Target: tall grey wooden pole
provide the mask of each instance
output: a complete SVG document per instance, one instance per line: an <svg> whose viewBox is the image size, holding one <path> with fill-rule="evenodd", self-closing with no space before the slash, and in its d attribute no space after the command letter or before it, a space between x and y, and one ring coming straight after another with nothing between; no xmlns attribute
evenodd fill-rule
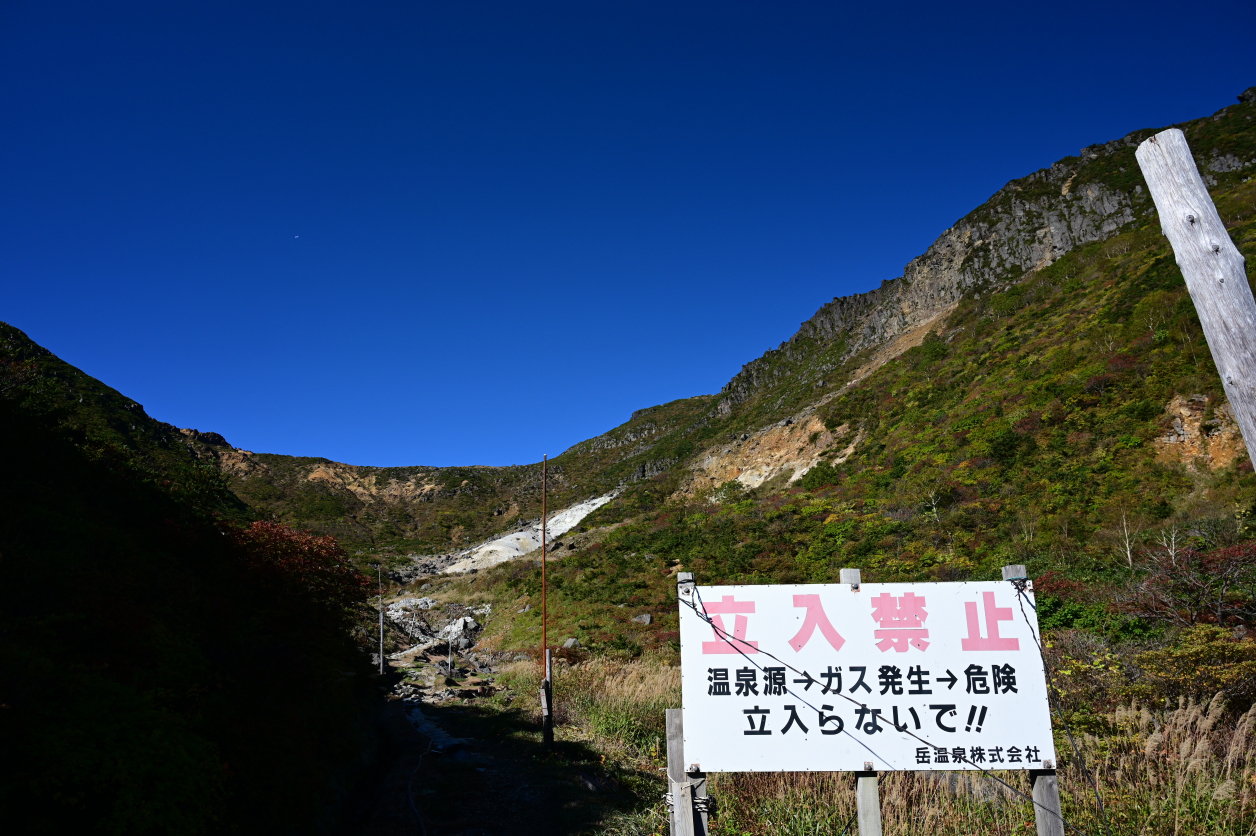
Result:
<svg viewBox="0 0 1256 836"><path fill-rule="evenodd" d="M1183 132L1175 128L1158 133L1141 143L1135 153L1159 215L1163 232L1169 240L1191 296L1228 399L1253 461L1256 442L1256 303L1247 280L1244 259L1231 240L1198 171Z"/></svg>

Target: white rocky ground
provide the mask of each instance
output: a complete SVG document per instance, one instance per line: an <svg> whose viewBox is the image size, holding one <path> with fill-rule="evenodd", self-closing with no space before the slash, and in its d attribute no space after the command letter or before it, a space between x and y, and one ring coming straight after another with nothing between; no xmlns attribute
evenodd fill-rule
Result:
<svg viewBox="0 0 1256 836"><path fill-rule="evenodd" d="M445 568L445 572L460 573L487 568L523 556L541 548L541 526L539 522L535 525L511 533L485 543L473 549L458 554L456 561ZM549 517L546 528L547 544L552 542L574 528L586 517L618 496L617 490L610 493L578 503Z"/></svg>

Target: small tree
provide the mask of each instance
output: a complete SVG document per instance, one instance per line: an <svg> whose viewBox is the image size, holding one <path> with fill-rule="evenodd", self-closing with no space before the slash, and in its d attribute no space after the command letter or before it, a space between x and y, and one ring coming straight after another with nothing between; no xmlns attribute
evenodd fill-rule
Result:
<svg viewBox="0 0 1256 836"><path fill-rule="evenodd" d="M352 619L360 606L370 595L371 581L348 562L347 555L334 537L309 534L275 522L259 521L244 529L233 529L229 531L255 570L273 577L298 591L313 604L342 615L347 620Z"/></svg>
<svg viewBox="0 0 1256 836"><path fill-rule="evenodd" d="M1176 528L1162 533L1156 546L1145 552L1138 568L1143 577L1121 602L1131 611L1144 616L1185 627L1206 624L1222 626L1251 625L1256 621L1256 541L1208 551L1200 551L1186 544Z"/></svg>

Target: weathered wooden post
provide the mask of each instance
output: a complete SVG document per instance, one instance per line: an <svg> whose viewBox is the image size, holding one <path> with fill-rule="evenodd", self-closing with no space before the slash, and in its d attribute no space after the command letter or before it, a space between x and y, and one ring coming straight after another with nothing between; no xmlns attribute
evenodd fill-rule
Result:
<svg viewBox="0 0 1256 836"><path fill-rule="evenodd" d="M666 709L668 791L671 798L671 833L675 836L705 836L708 832L708 810L706 778L699 764L687 764L684 755L683 709ZM677 578L678 597L684 602L694 604L694 592L695 582L693 573L680 572Z"/></svg>
<svg viewBox="0 0 1256 836"><path fill-rule="evenodd" d="M1030 776L1038 836L1064 836L1065 830L1062 816L1057 774L1055 769L1042 769L1040 770L1030 770Z"/></svg>
<svg viewBox="0 0 1256 836"><path fill-rule="evenodd" d="M668 788L671 800L671 836L695 836L691 786L684 771L683 736L683 709L666 709L666 715Z"/></svg>
<svg viewBox="0 0 1256 836"><path fill-rule="evenodd" d="M882 824L879 806L878 773L871 770L872 762L866 762L867 771L857 772L856 777L857 809L859 832L860 836L882 836Z"/></svg>
<svg viewBox="0 0 1256 836"><path fill-rule="evenodd" d="M544 677L541 684L540 693L540 699L542 710L543 734L543 744L547 750L552 749L554 740L553 733L553 674L552 649L546 648L544 654Z"/></svg>
<svg viewBox="0 0 1256 836"><path fill-rule="evenodd" d="M1232 242L1199 173L1182 130L1174 128L1156 134L1140 144L1135 154L1160 217L1163 234L1168 238L1193 301L1227 397L1253 460L1252 452L1256 439L1256 303L1247 280L1244 259Z"/></svg>
<svg viewBox="0 0 1256 836"><path fill-rule="evenodd" d="M872 762L864 762L865 770L856 773L857 812L860 836L882 836L882 826L879 805L878 777ZM861 585L861 570L857 568L841 568L839 574L839 583L851 585L853 591L858 591Z"/></svg>
<svg viewBox="0 0 1256 836"><path fill-rule="evenodd" d="M1052 762L1049 760L1044 762L1042 769L1029 771L1037 832L1038 836L1064 836L1064 828L1057 773ZM1018 592L1023 589L1028 579L1026 565L1016 564L1002 567L1002 578L1017 586Z"/></svg>

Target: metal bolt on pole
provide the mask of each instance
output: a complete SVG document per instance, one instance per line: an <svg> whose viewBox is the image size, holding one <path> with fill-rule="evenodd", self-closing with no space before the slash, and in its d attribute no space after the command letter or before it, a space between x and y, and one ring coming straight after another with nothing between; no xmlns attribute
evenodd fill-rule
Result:
<svg viewBox="0 0 1256 836"><path fill-rule="evenodd" d="M861 584L861 570L856 568L841 568L839 574L839 581L843 584L851 584L853 591L858 591Z"/></svg>

